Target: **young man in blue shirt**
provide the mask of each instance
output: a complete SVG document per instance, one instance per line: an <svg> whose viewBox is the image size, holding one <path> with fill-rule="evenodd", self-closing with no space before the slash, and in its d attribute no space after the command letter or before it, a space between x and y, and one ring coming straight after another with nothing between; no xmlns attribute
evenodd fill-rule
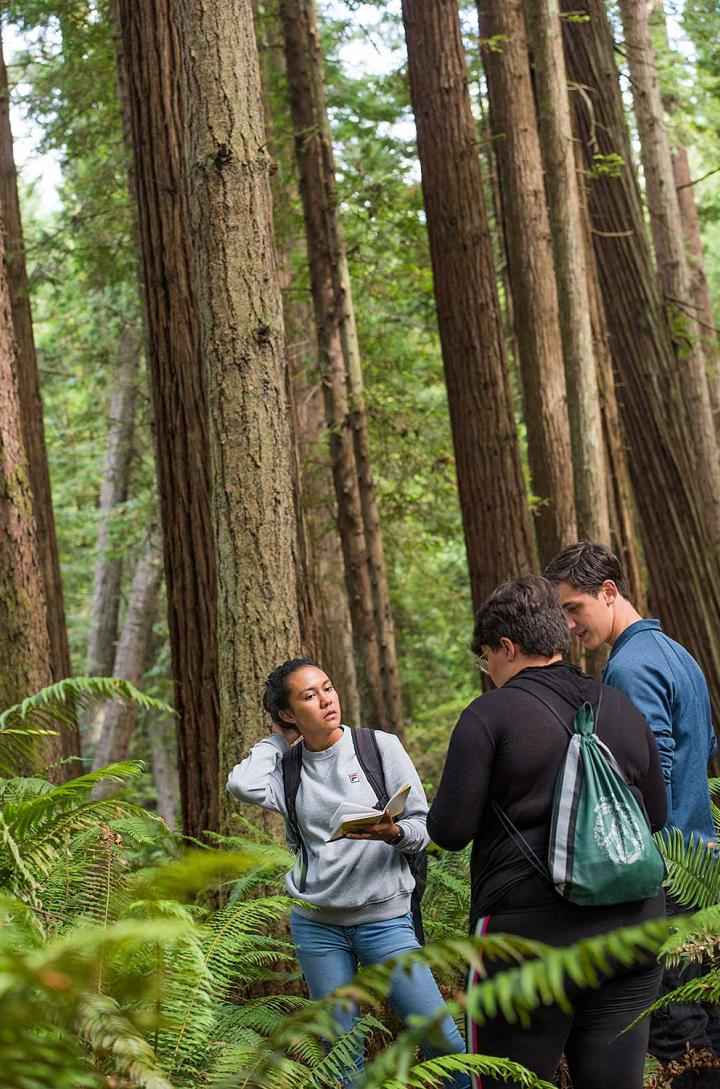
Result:
<svg viewBox="0 0 720 1089"><path fill-rule="evenodd" d="M620 561L605 545L584 541L565 548L547 567L544 575L556 585L570 630L589 651L607 643L612 649L601 680L626 692L643 714L654 732L668 795L668 828L679 827L687 841L716 838L707 783L707 764L719 748L713 728L707 683L697 662L686 649L663 633L659 620L642 618L630 601ZM720 1025L700 1007L675 1004L652 1020L650 1051L663 1061L683 1058L686 1042L696 1049L720 1050ZM664 991L680 984L676 968L665 973Z"/></svg>

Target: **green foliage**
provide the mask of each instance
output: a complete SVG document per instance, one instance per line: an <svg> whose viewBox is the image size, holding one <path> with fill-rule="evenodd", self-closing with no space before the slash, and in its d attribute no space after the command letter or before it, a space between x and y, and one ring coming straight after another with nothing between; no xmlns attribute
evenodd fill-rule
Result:
<svg viewBox="0 0 720 1089"><path fill-rule="evenodd" d="M668 887L679 903L689 907L708 908L720 902L720 861L717 848L700 840L694 840L686 845L681 830L672 829L666 832L658 833L655 838L666 862L668 874Z"/></svg>
<svg viewBox="0 0 720 1089"><path fill-rule="evenodd" d="M625 167L625 161L619 154L615 153L602 154L596 153L592 155L593 165L591 169L586 173L589 180L595 180L601 178L612 178L621 176L622 172Z"/></svg>

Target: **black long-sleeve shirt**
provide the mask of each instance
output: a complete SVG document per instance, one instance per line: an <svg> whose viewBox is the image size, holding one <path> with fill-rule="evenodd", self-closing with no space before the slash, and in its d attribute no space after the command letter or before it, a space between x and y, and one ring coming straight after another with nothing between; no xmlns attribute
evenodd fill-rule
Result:
<svg viewBox="0 0 720 1089"><path fill-rule="evenodd" d="M496 801L542 860L547 858L553 793L558 770L568 745L569 734L546 706L531 692L534 688L571 728L574 713L585 700L597 707L601 685L570 663L559 662L549 666L527 668L500 689L474 700L462 713L452 735L445 767L427 822L429 836L442 847L457 851L472 841L471 872L472 885L471 926L483 914L510 906L514 889L535 872L493 813L492 800ZM666 792L654 737L644 717L624 693L604 685L597 734L611 750L631 790L644 807L653 831L663 827L667 810Z"/></svg>

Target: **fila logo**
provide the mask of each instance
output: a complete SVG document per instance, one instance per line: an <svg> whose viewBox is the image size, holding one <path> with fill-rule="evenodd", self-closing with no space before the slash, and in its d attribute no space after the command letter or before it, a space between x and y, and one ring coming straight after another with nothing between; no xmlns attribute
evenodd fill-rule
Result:
<svg viewBox="0 0 720 1089"><path fill-rule="evenodd" d="M359 782L359 775L356 771L348 774L349 781L352 783L356 783Z"/></svg>

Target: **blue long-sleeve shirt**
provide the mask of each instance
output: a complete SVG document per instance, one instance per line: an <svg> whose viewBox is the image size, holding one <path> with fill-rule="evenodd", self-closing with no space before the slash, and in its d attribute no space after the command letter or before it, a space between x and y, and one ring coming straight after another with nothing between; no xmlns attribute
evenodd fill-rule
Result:
<svg viewBox="0 0 720 1089"><path fill-rule="evenodd" d="M629 626L615 642L603 675L603 682L622 690L630 697L646 718L655 736L668 795L668 818L666 826L680 828L687 839L692 835L711 840L715 835L707 781L707 763L717 751L717 740L713 729L708 688L699 665L686 649L663 633L658 619L644 619Z"/></svg>

